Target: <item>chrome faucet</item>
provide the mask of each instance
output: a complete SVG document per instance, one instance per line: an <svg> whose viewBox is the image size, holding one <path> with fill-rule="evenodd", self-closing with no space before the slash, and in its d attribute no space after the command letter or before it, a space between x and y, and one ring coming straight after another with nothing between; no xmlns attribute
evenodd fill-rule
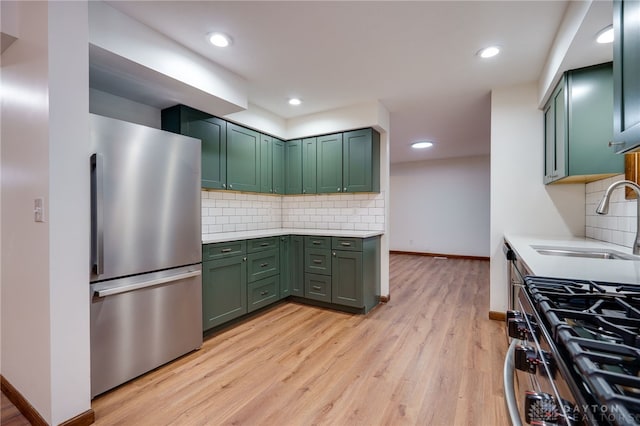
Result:
<svg viewBox="0 0 640 426"><path fill-rule="evenodd" d="M620 186L627 186L631 188L636 192L637 198L637 225L635 241L633 245L633 255L640 255L640 186L633 181L625 180L621 181L618 181L610 185L607 189L601 201L596 210L596 214L605 215L608 213L609 203L613 190Z"/></svg>

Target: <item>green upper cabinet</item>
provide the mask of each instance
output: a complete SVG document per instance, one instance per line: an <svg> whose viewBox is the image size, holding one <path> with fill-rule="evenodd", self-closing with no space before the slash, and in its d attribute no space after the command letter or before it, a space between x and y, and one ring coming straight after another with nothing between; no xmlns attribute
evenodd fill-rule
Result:
<svg viewBox="0 0 640 426"><path fill-rule="evenodd" d="M343 133L328 135L317 137L317 193L331 193L342 192L343 156Z"/></svg>
<svg viewBox="0 0 640 426"><path fill-rule="evenodd" d="M261 134L260 137L260 192L265 193L273 193L273 157L272 159L273 151L273 138L267 135Z"/></svg>
<svg viewBox="0 0 640 426"><path fill-rule="evenodd" d="M589 182L624 172L624 158L614 153L608 146L613 136L613 79L611 62L599 65L567 71L544 109L545 139L545 172L544 183L564 183Z"/></svg>
<svg viewBox="0 0 640 426"><path fill-rule="evenodd" d="M201 139L201 184L203 188L216 189L224 189L226 185L226 154L227 122L197 110L181 105L177 105L161 111L161 128L165 130Z"/></svg>
<svg viewBox="0 0 640 426"><path fill-rule="evenodd" d="M273 138L272 149L272 183L273 193L281 195L285 194L285 142L276 138Z"/></svg>
<svg viewBox="0 0 640 426"><path fill-rule="evenodd" d="M640 19L640 1L628 1L614 0L613 7L614 44L613 49L614 101L614 146L618 153L640 149L640 48Z"/></svg>
<svg viewBox="0 0 640 426"><path fill-rule="evenodd" d="M286 172L285 173L285 194L302 194L302 182L303 178L302 173L302 141L298 139L285 142L284 147L284 160Z"/></svg>
<svg viewBox="0 0 640 426"><path fill-rule="evenodd" d="M302 189L301 193L306 194L315 194L317 191L317 148L316 150L317 143L317 138L313 137L314 138L306 138L302 140Z"/></svg>
<svg viewBox="0 0 640 426"><path fill-rule="evenodd" d="M260 150L261 144L261 135L257 132L237 125L232 123L227 123L227 189L252 192L260 192L261 162Z"/></svg>
<svg viewBox="0 0 640 426"><path fill-rule="evenodd" d="M380 174L379 170L380 164L379 160L380 156L380 137L378 132L370 128L343 133L343 188L342 192L380 192Z"/></svg>

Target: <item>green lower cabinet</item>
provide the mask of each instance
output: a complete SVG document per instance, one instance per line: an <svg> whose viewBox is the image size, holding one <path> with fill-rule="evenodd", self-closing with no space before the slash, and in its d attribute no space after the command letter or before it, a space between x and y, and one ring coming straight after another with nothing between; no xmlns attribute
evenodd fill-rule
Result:
<svg viewBox="0 0 640 426"><path fill-rule="evenodd" d="M249 253L247 256L247 268L248 282L252 282L271 276L280 274L280 265L279 248L276 249L268 250L255 253Z"/></svg>
<svg viewBox="0 0 640 426"><path fill-rule="evenodd" d="M305 280L304 289L306 298L326 302L332 302L331 295L331 276L318 274L306 273L305 275Z"/></svg>
<svg viewBox="0 0 640 426"><path fill-rule="evenodd" d="M280 240L280 245L279 249L280 255L280 294L279 298L282 299L291 295L291 285L290 262L290 254L291 236L283 236L279 238Z"/></svg>
<svg viewBox="0 0 640 426"><path fill-rule="evenodd" d="M332 264L331 299L332 303L355 307L363 307L363 281L362 277L363 269L363 263L362 252L336 250L332 252Z"/></svg>
<svg viewBox="0 0 640 426"><path fill-rule="evenodd" d="M247 279L246 256L240 255L221 259L203 262L202 292L203 304L203 327L205 331L247 313Z"/></svg>
<svg viewBox="0 0 640 426"><path fill-rule="evenodd" d="M288 276L291 295L300 297L304 297L304 236L295 235L290 236L289 256L289 263Z"/></svg>
<svg viewBox="0 0 640 426"><path fill-rule="evenodd" d="M280 275L275 275L273 276L249 283L247 288L248 308L248 312L251 312L275 302L280 299Z"/></svg>

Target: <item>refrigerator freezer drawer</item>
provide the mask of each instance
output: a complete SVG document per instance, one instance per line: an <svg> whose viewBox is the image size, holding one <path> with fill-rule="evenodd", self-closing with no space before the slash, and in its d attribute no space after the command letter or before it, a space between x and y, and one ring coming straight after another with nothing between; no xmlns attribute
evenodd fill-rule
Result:
<svg viewBox="0 0 640 426"><path fill-rule="evenodd" d="M202 346L202 288L200 271L202 265L193 265L187 272L182 268L167 272L165 279L158 279L157 274L149 279L150 286L141 285L143 281L139 278L136 283L137 289L129 287L125 292L110 291L115 294L102 297L97 296L101 290L104 295L105 283L92 285L91 324L91 393L93 397Z"/></svg>

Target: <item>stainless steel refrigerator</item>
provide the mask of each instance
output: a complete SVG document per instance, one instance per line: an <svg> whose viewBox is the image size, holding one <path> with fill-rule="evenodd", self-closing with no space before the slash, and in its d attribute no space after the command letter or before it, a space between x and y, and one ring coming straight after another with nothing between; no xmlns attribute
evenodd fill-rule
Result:
<svg viewBox="0 0 640 426"><path fill-rule="evenodd" d="M201 234L200 155L200 140L106 117L90 114L91 228L91 391L92 397L202 346Z"/></svg>

